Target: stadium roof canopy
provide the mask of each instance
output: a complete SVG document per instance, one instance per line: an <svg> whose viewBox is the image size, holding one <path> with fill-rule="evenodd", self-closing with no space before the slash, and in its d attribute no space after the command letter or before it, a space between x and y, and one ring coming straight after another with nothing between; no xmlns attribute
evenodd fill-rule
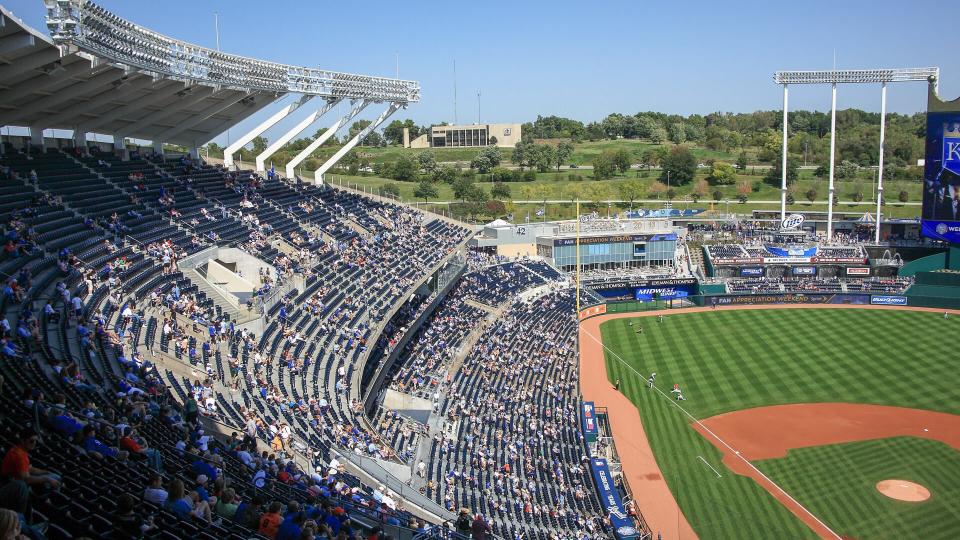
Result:
<svg viewBox="0 0 960 540"><path fill-rule="evenodd" d="M50 38L29 27L0 5L0 125L29 127L33 133L51 128L152 140L197 147L287 94L322 97L327 100L353 99L402 105L419 100L420 90L417 82L342 73L280 64L227 54L170 38L120 18L93 3L76 0L45 0Z"/></svg>

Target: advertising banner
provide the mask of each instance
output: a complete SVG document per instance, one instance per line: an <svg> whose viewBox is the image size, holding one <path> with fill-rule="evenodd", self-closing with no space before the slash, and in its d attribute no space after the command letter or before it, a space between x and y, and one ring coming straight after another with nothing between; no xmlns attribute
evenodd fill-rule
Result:
<svg viewBox="0 0 960 540"><path fill-rule="evenodd" d="M938 112L927 113L927 124L921 232L924 236L952 243L960 243L960 111Z"/></svg>
<svg viewBox="0 0 960 540"><path fill-rule="evenodd" d="M817 268L812 266L806 266L804 267L793 267L792 270L793 275L800 276L815 276L817 273Z"/></svg>
<svg viewBox="0 0 960 540"><path fill-rule="evenodd" d="M596 442L598 437L598 428L595 409L594 402L590 401L584 401L582 405L583 429L585 437L588 443Z"/></svg>
<svg viewBox="0 0 960 540"><path fill-rule="evenodd" d="M656 299L669 299L684 298L689 295L688 291L675 287L650 287L646 288L637 288L635 291L635 300L648 301Z"/></svg>
<svg viewBox="0 0 960 540"><path fill-rule="evenodd" d="M872 295L870 304L877 305L904 306L908 305L908 300L906 296L880 295Z"/></svg>
<svg viewBox="0 0 960 540"><path fill-rule="evenodd" d="M639 533L632 519L626 512L622 503L620 495L613 481L606 458L592 458L590 462L593 475L603 508L609 516L616 537L621 540L635 539L639 537Z"/></svg>
<svg viewBox="0 0 960 540"><path fill-rule="evenodd" d="M764 269L761 267L746 267L741 269L740 274L743 277L764 276Z"/></svg>
<svg viewBox="0 0 960 540"><path fill-rule="evenodd" d="M763 304L853 304L864 305L870 303L870 296L865 294L845 294L788 293L784 294L767 294L720 296L714 298L710 301L717 305L740 305Z"/></svg>
<svg viewBox="0 0 960 540"><path fill-rule="evenodd" d="M866 267L849 267L845 269L847 275L863 276L870 276L870 268Z"/></svg>

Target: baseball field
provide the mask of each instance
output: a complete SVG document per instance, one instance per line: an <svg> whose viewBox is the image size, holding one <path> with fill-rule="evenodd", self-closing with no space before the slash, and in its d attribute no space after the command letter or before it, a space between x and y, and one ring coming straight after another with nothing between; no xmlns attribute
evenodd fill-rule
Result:
<svg viewBox="0 0 960 540"><path fill-rule="evenodd" d="M676 519L687 521L699 538L910 538L943 539L960 537L960 372L954 336L960 331L960 316L944 319L941 313L886 309L769 309L675 313L617 318L601 323L599 331L608 378L637 408L656 463L679 508ZM928 490L929 499L908 503L882 494L876 485L884 480L909 481ZM655 387L647 388L648 376L656 371ZM676 401L675 383L685 399Z"/></svg>

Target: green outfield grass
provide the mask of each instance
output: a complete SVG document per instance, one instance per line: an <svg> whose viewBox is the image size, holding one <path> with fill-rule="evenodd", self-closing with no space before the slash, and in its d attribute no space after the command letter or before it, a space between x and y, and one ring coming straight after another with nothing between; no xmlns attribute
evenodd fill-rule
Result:
<svg viewBox="0 0 960 540"><path fill-rule="evenodd" d="M786 458L758 461L754 464L766 474L777 479L778 483L803 505L828 523L857 539L886 538L951 539L960 536L960 463L956 450L941 442L909 437L887 439L791 450ZM923 503L903 503L884 496L875 489L876 482L890 479L911 480L931 490L931 498ZM836 474L838 470L847 471L839 480ZM830 491L825 492L823 486L831 486Z"/></svg>
<svg viewBox="0 0 960 540"><path fill-rule="evenodd" d="M752 480L729 473L721 463L721 453L689 426L690 421L671 401L645 387L645 377L651 372L658 372L657 383L665 391L675 383L681 384L687 399L682 405L696 418L752 407L790 403L839 401L912 407L960 414L960 399L949 399L960 385L960 373L955 368L956 351L951 339L935 339L960 332L960 319L944 320L935 313L868 310L782 310L772 309L668 314L660 324L653 317L611 320L601 325L609 379L621 379L621 390L637 405L660 468L683 511L701 538L814 538L813 533ZM831 482L820 483L820 491L808 495L835 507L829 516L818 516L842 535L868 517L883 522L885 514L866 516L860 499L835 494L840 486L863 485L866 480L858 467L821 468L820 473L830 475ZM946 507L933 507L921 515L960 530L960 516ZM944 471L944 482L960 486L960 470ZM718 479L699 457L724 474ZM802 479L807 471L797 469L792 475ZM635 328L642 323L644 335L636 335ZM780 482L779 472L771 473L772 480ZM904 514L896 517L911 526ZM863 499L873 496L865 489Z"/></svg>

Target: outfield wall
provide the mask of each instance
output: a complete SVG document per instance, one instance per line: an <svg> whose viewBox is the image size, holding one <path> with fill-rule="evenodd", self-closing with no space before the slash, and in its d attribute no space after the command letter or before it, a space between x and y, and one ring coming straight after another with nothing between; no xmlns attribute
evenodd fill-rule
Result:
<svg viewBox="0 0 960 540"><path fill-rule="evenodd" d="M909 306L960 309L960 299L889 294L821 293L767 293L757 294L700 295L687 297L682 300L635 301L606 302L590 305L580 310L580 320L606 314L678 309L679 310L692 307L724 307L750 305L782 305L797 304L818 305Z"/></svg>

